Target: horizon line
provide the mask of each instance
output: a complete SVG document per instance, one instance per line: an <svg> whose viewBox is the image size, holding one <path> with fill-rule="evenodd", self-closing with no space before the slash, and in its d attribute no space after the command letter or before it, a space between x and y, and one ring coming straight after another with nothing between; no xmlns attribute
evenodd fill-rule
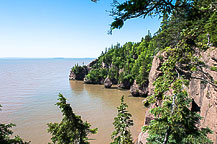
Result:
<svg viewBox="0 0 217 144"><path fill-rule="evenodd" d="M0 59L10 58L14 59L12 58L27 58L25 59L32 58L52 58L50 59L55 58L96 58L94 57L0 57Z"/></svg>
<svg viewBox="0 0 217 144"><path fill-rule="evenodd" d="M0 57L0 59L95 59L97 58L89 57Z"/></svg>

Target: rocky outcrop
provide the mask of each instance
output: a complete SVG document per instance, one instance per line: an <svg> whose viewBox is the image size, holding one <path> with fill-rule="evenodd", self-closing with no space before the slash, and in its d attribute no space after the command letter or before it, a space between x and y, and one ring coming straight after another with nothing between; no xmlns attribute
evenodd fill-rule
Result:
<svg viewBox="0 0 217 144"><path fill-rule="evenodd" d="M116 85L117 83L118 85L118 80L114 78L109 79L113 82L111 83Z"/></svg>
<svg viewBox="0 0 217 144"><path fill-rule="evenodd" d="M98 59L96 59L92 61L86 66L80 66L76 65L71 69L69 77L69 80L84 80L85 77L91 69L98 61ZM87 83L89 83L89 80L86 80Z"/></svg>
<svg viewBox="0 0 217 144"><path fill-rule="evenodd" d="M130 87L132 84L129 79L122 79L124 80L120 81L118 85L117 84L118 88L119 89L130 89ZM119 76L123 74L124 73L124 69L119 69Z"/></svg>
<svg viewBox="0 0 217 144"><path fill-rule="evenodd" d="M86 66L89 68L90 68L98 62L98 59L96 59L92 61Z"/></svg>
<svg viewBox="0 0 217 144"><path fill-rule="evenodd" d="M123 80L117 85L119 89L130 89L131 84L129 80L125 79Z"/></svg>
<svg viewBox="0 0 217 144"><path fill-rule="evenodd" d="M111 82L110 78L107 77L104 82L104 87L107 88L111 88L112 84L112 80Z"/></svg>
<svg viewBox="0 0 217 144"><path fill-rule="evenodd" d="M85 77L83 81L84 81L85 84L104 84L104 81L106 80L102 79L99 81L93 81Z"/></svg>
<svg viewBox="0 0 217 144"><path fill-rule="evenodd" d="M85 76L88 72L87 67L85 66L78 66L76 67L72 69L71 69L69 77L69 80L83 80Z"/></svg>
<svg viewBox="0 0 217 144"><path fill-rule="evenodd" d="M213 134L208 135L210 139L215 143L213 144L217 144L217 87L213 85L211 81L210 82L209 77L212 77L214 81L217 81L217 71L211 70L211 67L217 67L217 60L216 62L217 56L217 49L215 48L211 48L200 55L202 56L201 60L205 62L206 66L206 67L201 70L203 71L198 71L192 74L192 79L189 86L188 91L189 94L192 98L194 103L192 103L192 109L196 109L200 114L203 118L198 125L202 128L203 127L209 127L213 132Z"/></svg>
<svg viewBox="0 0 217 144"><path fill-rule="evenodd" d="M147 85L143 86L141 86L135 82L137 81L135 79L134 82L132 86L130 88L130 92L132 96L139 96L143 97L147 96L148 92Z"/></svg>
<svg viewBox="0 0 217 144"><path fill-rule="evenodd" d="M91 79L84 78L84 83L87 84L93 84L93 81L89 80Z"/></svg>
<svg viewBox="0 0 217 144"><path fill-rule="evenodd" d="M92 68L98 61L98 59L96 59L92 61L87 65L88 73Z"/></svg>
<svg viewBox="0 0 217 144"><path fill-rule="evenodd" d="M201 60L205 62L206 66L206 67L202 68L200 72L198 71L191 74L192 79L191 80L187 89L189 95L192 99L191 110L198 111L203 118L198 125L201 128L205 127L209 127L213 132L214 133L207 136L215 143L213 144L217 144L217 87L213 83L213 82L216 83L217 79L217 73L215 70L211 70L210 68L215 67L217 67L217 49L213 47L201 54ZM167 59L167 57L166 53L160 53L154 57L151 70L149 74L149 76L148 95L152 95L154 91L154 89L153 82L162 74L159 68L163 62L163 61ZM161 101L157 101L157 103L149 106L146 112L144 123L144 125L148 125L150 121L155 117L148 112L153 108L157 106L155 105L160 105ZM149 135L146 133L141 132L139 135L137 144L144 144L146 143L146 139ZM213 78L212 82L210 80L211 76Z"/></svg>
<svg viewBox="0 0 217 144"><path fill-rule="evenodd" d="M161 75L162 75L162 72L160 70L161 64L165 61L167 57L166 53L158 53L154 58L152 62L152 66L150 71L148 81L149 81L148 88L148 95L152 95L154 91L154 87L153 84L156 79Z"/></svg>
<svg viewBox="0 0 217 144"><path fill-rule="evenodd" d="M152 95L153 93L154 95L154 84L153 86L154 81L163 73L160 70L161 64L162 64L164 60L163 55L162 53L159 53L153 58L152 65L149 75L149 80L148 78L149 82L147 90L148 88L148 96ZM154 119L154 116L149 112L152 108L156 107L156 104L151 104L153 105L149 105L146 111L145 116L144 122L144 126L148 125L150 122L150 121ZM146 138L148 137L148 133L140 132L140 134L139 134L137 143L140 144L146 144ZM146 100L142 101L145 102L145 101Z"/></svg>

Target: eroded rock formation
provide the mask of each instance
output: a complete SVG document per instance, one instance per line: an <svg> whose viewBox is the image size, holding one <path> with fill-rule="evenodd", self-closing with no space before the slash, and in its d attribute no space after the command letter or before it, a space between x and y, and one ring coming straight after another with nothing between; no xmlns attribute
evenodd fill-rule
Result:
<svg viewBox="0 0 217 144"><path fill-rule="evenodd" d="M191 105L191 110L198 111L203 118L200 122L198 126L201 128L205 127L209 127L213 132L213 134L209 134L208 137L215 143L213 144L217 144L217 87L208 79L212 78L215 83L217 80L217 71L213 70L212 69L211 71L212 67L217 67L217 49L213 47L212 47L201 54L201 60L205 63L206 67L204 67L199 71L192 73L191 76L192 77L188 88L186 88L189 94L193 101ZM162 53L155 56L152 63L152 67L149 76L149 78L148 95L152 95L154 90L153 82L162 74L159 68L163 62L167 57L166 53ZM146 111L145 119L144 121L144 125L148 125L150 121L154 118L149 112L149 110L153 108L157 105L160 105L161 101L157 101L157 103L149 106L149 107ZM146 143L146 139L149 135L146 133L141 132L139 135L137 144L144 144Z"/></svg>
<svg viewBox="0 0 217 144"><path fill-rule="evenodd" d="M130 89L131 84L129 80L125 79L124 79L117 85L119 89Z"/></svg>
<svg viewBox="0 0 217 144"><path fill-rule="evenodd" d="M98 61L98 59L96 59L92 61L87 65L88 69L89 69L95 65Z"/></svg>
<svg viewBox="0 0 217 144"><path fill-rule="evenodd" d="M147 96L148 92L147 86L145 85L146 86L141 86L135 82L137 81L135 79L134 82L132 86L130 88L130 92L132 95L133 96L141 96L142 97Z"/></svg>
<svg viewBox="0 0 217 144"><path fill-rule="evenodd" d="M112 80L111 82L110 78L107 77L104 82L104 87L107 88L111 88L112 84Z"/></svg>
<svg viewBox="0 0 217 144"><path fill-rule="evenodd" d="M88 70L86 66L78 66L76 69L75 71L75 69L71 69L69 77L69 80L84 80L85 75L88 73Z"/></svg>

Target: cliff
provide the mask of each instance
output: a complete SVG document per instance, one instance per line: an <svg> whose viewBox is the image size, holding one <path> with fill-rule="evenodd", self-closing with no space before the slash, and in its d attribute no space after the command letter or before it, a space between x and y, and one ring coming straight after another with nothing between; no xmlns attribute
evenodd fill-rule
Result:
<svg viewBox="0 0 217 144"><path fill-rule="evenodd" d="M146 38L141 40L142 41L137 43L129 42L125 43L122 47L120 44L115 45L110 48L106 49L98 58L86 66L74 66L70 73L70 80L76 79L77 80L84 80L84 83L89 84L104 84L106 88L111 88L113 84L117 85L119 89L131 89L132 96L143 96L147 95L147 92L144 93L143 91L147 86L148 74L150 70L152 59L156 52L154 44L155 44L155 40L151 41L151 36L147 34Z"/></svg>
<svg viewBox="0 0 217 144"><path fill-rule="evenodd" d="M208 137L215 143L213 144L217 144L217 93L217 89L216 85L210 82L209 79L213 79L213 80L216 84L217 78L217 73L216 69L217 63L217 49L214 47L207 49L206 51L201 53L201 58L199 59L205 63L205 67L201 68L200 71L196 71L192 73L191 74L191 79L189 85L186 89L187 90L189 95L192 99L192 101L190 109L197 112L203 117L200 121L198 125L198 127L202 128L209 127L213 132L214 133L208 135ZM153 82L163 73L160 70L161 65L163 62L167 57L166 53L158 53L154 58L152 64L151 70L149 74L149 78L148 93L149 96L153 94L154 90ZM155 107L161 103L163 102L159 100L158 99L156 103L149 106L145 116L144 125L148 125L149 123L154 117L149 113L150 109ZM144 144L146 143L146 139L149 135L146 133L141 132L138 138L138 143L140 144ZM160 59L159 56L160 56L164 57Z"/></svg>

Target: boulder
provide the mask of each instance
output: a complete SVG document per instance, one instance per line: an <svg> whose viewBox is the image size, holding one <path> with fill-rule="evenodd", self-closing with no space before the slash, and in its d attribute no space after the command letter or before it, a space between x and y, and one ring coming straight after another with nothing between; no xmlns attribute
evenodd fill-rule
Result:
<svg viewBox="0 0 217 144"><path fill-rule="evenodd" d="M130 88L130 92L132 95L133 96L143 96L141 97L147 96L148 92L147 89L147 85L145 86L138 86L140 85L136 83L136 80L134 80L134 82L132 86Z"/></svg>
<svg viewBox="0 0 217 144"><path fill-rule="evenodd" d="M104 82L104 87L107 88L111 88L112 84L112 80L111 82L110 78L107 77Z"/></svg>

